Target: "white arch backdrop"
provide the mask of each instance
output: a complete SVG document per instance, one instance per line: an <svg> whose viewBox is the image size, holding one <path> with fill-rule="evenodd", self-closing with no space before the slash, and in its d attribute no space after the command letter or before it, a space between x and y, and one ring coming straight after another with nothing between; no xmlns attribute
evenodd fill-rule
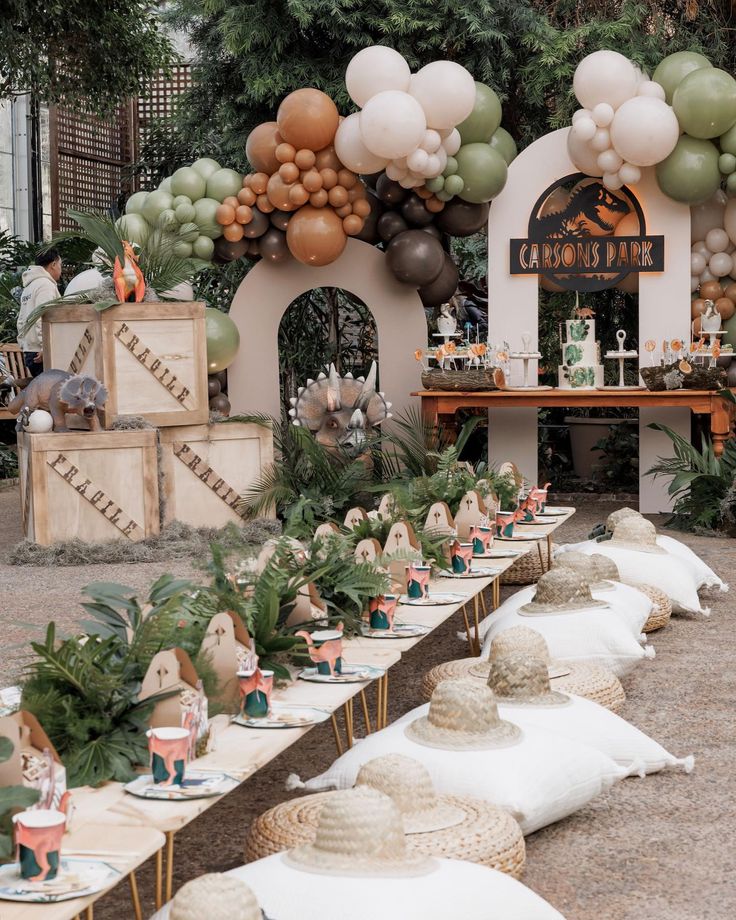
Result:
<svg viewBox="0 0 736 920"><path fill-rule="evenodd" d="M506 186L492 204L489 217L489 342L508 341L513 349L521 348L521 332L532 333L532 350L538 345L538 279L536 275L509 275L509 238L526 238L530 213L539 195L555 181L578 171L567 154L566 140L569 129L564 128L542 137L520 153L510 166ZM659 190L652 170L646 170L641 183L632 188L643 208L648 235L665 235L665 271L660 274L640 273L639 290L639 342L677 337L690 341L690 214L688 206L676 203ZM537 409L495 410L489 412L489 458L498 463L511 456L530 481L537 482ZM690 439L690 411L686 409L640 409L640 509L646 512L665 511L672 505L663 482L642 476L658 456L671 454L671 442L663 435L645 427L657 419ZM520 385L521 379L511 381Z"/></svg>
<svg viewBox="0 0 736 920"><path fill-rule="evenodd" d="M416 289L397 282L384 263L385 255L373 246L350 238L343 254L331 264L321 267L310 267L291 259L285 263L275 264L262 260L252 268L237 290L229 314L238 327L242 344L237 357L228 370L228 392L233 414L256 409L278 417L280 413L279 384L278 331L283 314L296 297L314 288L330 286L347 290L365 303L375 319L378 337L380 388L385 392L395 414L407 408L414 400L409 394L421 387L420 367L413 357L414 349L427 346L427 326L423 307ZM310 329L304 329L304 336L310 335Z"/></svg>

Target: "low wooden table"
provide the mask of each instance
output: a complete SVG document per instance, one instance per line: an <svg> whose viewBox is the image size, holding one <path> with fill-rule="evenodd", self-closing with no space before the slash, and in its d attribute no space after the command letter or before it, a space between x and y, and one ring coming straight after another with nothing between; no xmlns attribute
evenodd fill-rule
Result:
<svg viewBox="0 0 736 920"><path fill-rule="evenodd" d="M563 407L597 407L601 408L624 407L649 408L653 407L688 408L694 413L709 415L714 452L719 457L723 452L726 440L734 436L734 406L718 395L716 391L694 390L661 391L639 390L595 390L543 389L529 388L529 390L505 390L470 392L427 390L411 393L421 398L423 415L427 421L436 426L441 416L453 416L458 409L497 409Z"/></svg>

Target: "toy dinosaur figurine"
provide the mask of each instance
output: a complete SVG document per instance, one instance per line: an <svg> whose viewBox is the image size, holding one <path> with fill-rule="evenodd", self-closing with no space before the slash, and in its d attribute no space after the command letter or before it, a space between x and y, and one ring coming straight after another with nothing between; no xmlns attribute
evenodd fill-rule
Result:
<svg viewBox="0 0 736 920"><path fill-rule="evenodd" d="M574 314L575 319L593 319L595 316L595 312L589 307L575 307Z"/></svg>
<svg viewBox="0 0 736 920"><path fill-rule="evenodd" d="M143 301L145 293L145 283L143 275L139 267L137 258L130 243L123 240L123 246L125 257L122 266L118 257L115 258L113 270L113 283L116 296L120 302L131 302L138 303Z"/></svg>
<svg viewBox="0 0 736 920"><path fill-rule="evenodd" d="M98 431L101 427L97 413L105 404L108 394L107 389L93 377L82 375L73 375L66 371L52 369L44 372L30 382L27 387L18 394L8 407L11 412L18 415L16 430L21 431L26 418L36 409L44 409L52 415L54 431L68 431L66 415L77 415L88 420L90 431Z"/></svg>
<svg viewBox="0 0 736 920"><path fill-rule="evenodd" d="M329 448L341 447L357 457L365 448L366 441L375 428L392 415L389 411L391 403L387 402L384 394L376 391L377 363L373 362L367 378L355 378L349 373L341 377L332 363L329 368L329 375L321 373L316 380L308 380L306 386L299 389L298 395L290 400L292 407L288 412L295 426L303 426L313 432L318 442Z"/></svg>

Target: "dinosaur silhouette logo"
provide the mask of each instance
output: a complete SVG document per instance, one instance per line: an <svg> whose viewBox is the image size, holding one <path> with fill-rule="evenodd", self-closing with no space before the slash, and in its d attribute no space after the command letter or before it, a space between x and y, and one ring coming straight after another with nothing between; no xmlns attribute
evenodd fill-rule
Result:
<svg viewBox="0 0 736 920"><path fill-rule="evenodd" d="M567 237L608 236L613 234L617 226L624 217L632 211L631 205L608 190L598 181L587 185L581 184L574 188L566 205L558 211L541 216L535 216L530 224L530 236L539 236L549 239Z"/></svg>

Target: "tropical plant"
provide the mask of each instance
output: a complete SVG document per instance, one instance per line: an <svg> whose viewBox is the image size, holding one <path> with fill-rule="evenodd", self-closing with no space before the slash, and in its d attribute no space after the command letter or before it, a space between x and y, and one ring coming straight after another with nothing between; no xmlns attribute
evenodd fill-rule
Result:
<svg viewBox="0 0 736 920"><path fill-rule="evenodd" d="M639 443L638 424L634 421L626 421L609 427L606 436L598 441L591 449L600 451L603 455L601 460L593 466L593 478L600 485L612 491L619 490L638 490L638 471Z"/></svg>
<svg viewBox="0 0 736 920"><path fill-rule="evenodd" d="M736 481L736 442L732 439L726 441L723 454L717 458L710 440L703 436L700 450L667 426L655 423L648 426L665 434L672 441L674 456L660 459L646 474L654 477L661 476L670 478L668 492L674 499L673 514L667 523L684 530L699 532L711 532L722 529L729 524L728 516Z"/></svg>
<svg viewBox="0 0 736 920"><path fill-rule="evenodd" d="M16 451L11 447L4 444L0 443L0 480L5 479L11 479L18 476L18 459Z"/></svg>
<svg viewBox="0 0 736 920"><path fill-rule="evenodd" d="M0 862L5 861L14 854L13 832L11 819L13 814L36 803L40 796L39 791L20 785L13 785L0 788ZM0 763L7 762L13 753L14 747L10 739L4 737L0 739Z"/></svg>

